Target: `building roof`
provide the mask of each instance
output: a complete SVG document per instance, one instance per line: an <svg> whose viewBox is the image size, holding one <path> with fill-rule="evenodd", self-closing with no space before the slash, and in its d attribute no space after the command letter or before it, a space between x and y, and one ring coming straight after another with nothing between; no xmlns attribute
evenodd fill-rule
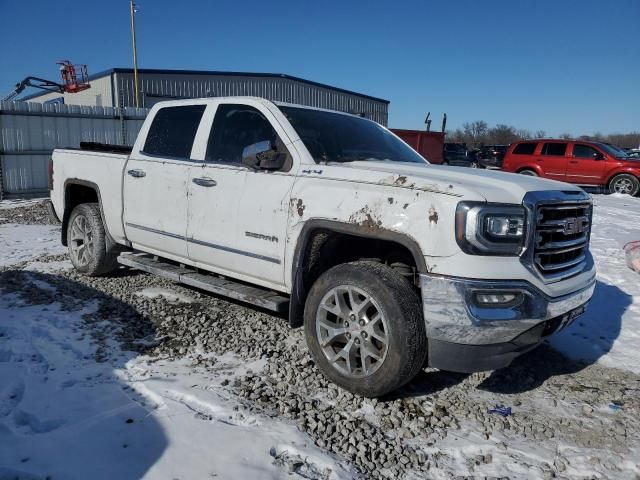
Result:
<svg viewBox="0 0 640 480"><path fill-rule="evenodd" d="M335 91L389 104L389 100L379 98L348 90L316 82L285 74L254 72L212 71L200 70L185 70L179 69L175 70L169 69L138 69L138 75L151 74L184 75L223 76L237 76L258 77L281 78L290 80ZM115 73L124 73L133 74L133 68L113 68L90 75L89 81L105 77ZM46 94L51 92L40 92L22 97L20 100L29 100Z"/></svg>

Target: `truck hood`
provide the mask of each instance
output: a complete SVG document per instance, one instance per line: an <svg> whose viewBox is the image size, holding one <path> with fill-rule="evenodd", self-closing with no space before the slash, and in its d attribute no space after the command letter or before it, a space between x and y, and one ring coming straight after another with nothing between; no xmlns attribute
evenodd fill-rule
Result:
<svg viewBox="0 0 640 480"><path fill-rule="evenodd" d="M464 168L427 164L426 165L392 162L364 161L345 163L330 163L332 169L339 166L344 172L346 177L353 177L347 172L356 174L354 178L368 183L372 182L406 188L436 192L463 197L470 200L484 200L491 202L520 204L526 192L555 190L570 191L580 191L579 187L562 182L524 175L491 170Z"/></svg>

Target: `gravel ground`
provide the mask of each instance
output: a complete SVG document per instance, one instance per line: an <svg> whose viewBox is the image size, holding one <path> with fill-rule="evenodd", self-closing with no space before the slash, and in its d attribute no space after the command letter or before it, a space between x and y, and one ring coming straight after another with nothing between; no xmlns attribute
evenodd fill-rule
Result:
<svg viewBox="0 0 640 480"><path fill-rule="evenodd" d="M12 205L8 208L4 208L0 209L0 224L7 224L12 223L33 225L34 224L42 224L47 225L52 224L56 224L57 222L50 218L47 208L44 202L40 201L26 201L26 206L19 206L20 202L15 203L16 206Z"/></svg>
<svg viewBox="0 0 640 480"><path fill-rule="evenodd" d="M262 360L263 370L230 377L222 383L238 400L238 408L295 422L317 445L350 462L366 478L638 478L640 445L640 377L626 371L572 362L545 345L519 359L512 367L494 372L465 375L426 369L409 385L389 398L373 400L356 397L327 382L316 368L305 346L302 329L290 330L285 319L189 289L143 273L122 270L107 278L86 278L71 270L60 272L54 291L43 288L34 281L38 274L20 271L26 263L0 269L0 289L17 292L32 304L58 301L72 309L89 299L79 284L104 293L97 315L86 318L86 327L99 346L96 361L110 361L109 339L117 338L123 348L162 358L192 357L194 366L216 372L216 358L205 354L234 354L248 362ZM149 298L136 293L148 287L169 288L194 300L190 303L172 303L161 297ZM29 223L42 217L41 206L10 209L13 222ZM496 404L512 406L513 415L505 417L487 412ZM41 262L59 261L65 256L43 256Z"/></svg>

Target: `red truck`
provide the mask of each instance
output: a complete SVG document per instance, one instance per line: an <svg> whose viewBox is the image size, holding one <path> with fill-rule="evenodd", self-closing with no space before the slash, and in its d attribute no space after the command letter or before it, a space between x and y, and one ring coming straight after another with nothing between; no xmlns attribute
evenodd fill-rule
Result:
<svg viewBox="0 0 640 480"><path fill-rule="evenodd" d="M580 185L606 187L613 193L622 193L634 196L640 192L640 159L631 158L623 151L609 144L598 142L570 140L543 139L519 141L510 145L505 155L502 167L504 171L543 177Z"/></svg>

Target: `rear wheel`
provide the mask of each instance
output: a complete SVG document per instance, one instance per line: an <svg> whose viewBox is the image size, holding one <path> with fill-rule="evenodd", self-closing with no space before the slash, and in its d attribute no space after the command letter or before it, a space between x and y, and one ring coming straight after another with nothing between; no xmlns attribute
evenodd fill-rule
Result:
<svg viewBox="0 0 640 480"><path fill-rule="evenodd" d="M426 358L427 345L425 328L418 295L408 280L387 265L370 262L355 262L336 266L321 275L311 289L305 305L305 333L308 346L317 365L330 380L350 392L369 397L377 397L393 391L411 380L420 370Z"/></svg>
<svg viewBox="0 0 640 480"><path fill-rule="evenodd" d="M80 204L74 208L70 216L67 228L67 240L71 261L75 269L84 274L91 276L97 276L109 273L117 268L117 252L114 247L108 248L106 234L98 204L94 203Z"/></svg>
<svg viewBox="0 0 640 480"><path fill-rule="evenodd" d="M635 176L628 174L619 174L612 179L609 184L609 189L611 193L618 193L627 194L633 196L637 195L640 190L640 181Z"/></svg>
<svg viewBox="0 0 640 480"><path fill-rule="evenodd" d="M480 167L477 161L473 161L472 163L471 161L470 168L480 168Z"/></svg>
<svg viewBox="0 0 640 480"><path fill-rule="evenodd" d="M517 173L524 175L538 177L539 175L533 170L527 169L525 169L520 171Z"/></svg>

